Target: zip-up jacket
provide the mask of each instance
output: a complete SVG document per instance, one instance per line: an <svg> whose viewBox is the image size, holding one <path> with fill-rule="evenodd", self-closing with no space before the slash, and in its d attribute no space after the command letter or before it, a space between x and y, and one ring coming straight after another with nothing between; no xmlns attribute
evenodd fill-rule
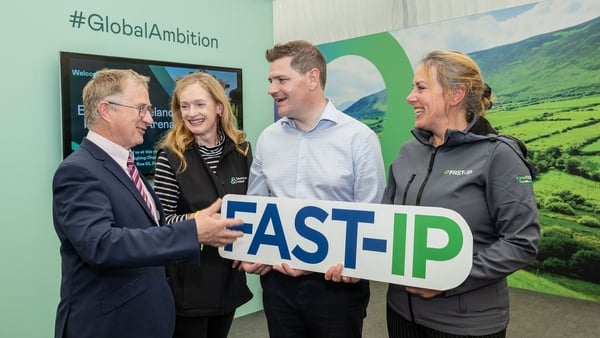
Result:
<svg viewBox="0 0 600 338"><path fill-rule="evenodd" d="M201 250L200 265L182 264L175 264L167 267L168 276L174 293L177 315L182 316L199 316L222 315L231 312L252 298L252 294L246 284L246 277L244 273L232 268L232 261L221 257L217 248L210 246L204 246ZM158 150L167 154L172 169L175 173L180 192L176 213L185 214L206 208L218 198L228 193L245 194L247 190L248 176L252 158L250 144L246 142L241 145L242 150L248 148L247 157L236 151L234 142L225 136L222 157L217 165L216 176L206 163L195 144L185 150L184 155L188 167L181 173L177 173L180 163L179 158L167 149Z"/></svg>
<svg viewBox="0 0 600 338"><path fill-rule="evenodd" d="M390 284L387 296L387 302L393 310L407 319L436 330L458 335L484 335L498 332L506 328L509 318L509 298L506 277L513 272L532 263L536 257L540 233L537 211L532 182L535 169L525 160L516 140L506 136L488 134L482 135L454 130L447 130L445 143L437 148L430 144L431 133L416 129L412 132L415 139L403 144L396 159L390 167L387 187L383 199L383 204L411 205L441 207L456 211L466 220L473 234L473 265L467 279L459 286L430 299L426 299L406 293L403 286Z"/></svg>

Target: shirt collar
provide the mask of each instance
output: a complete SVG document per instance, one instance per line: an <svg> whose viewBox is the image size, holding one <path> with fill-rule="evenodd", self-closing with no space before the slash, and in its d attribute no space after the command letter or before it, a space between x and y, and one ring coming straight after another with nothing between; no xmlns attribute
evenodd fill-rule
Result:
<svg viewBox="0 0 600 338"><path fill-rule="evenodd" d="M324 124L337 124L340 117L339 114L340 113L337 109L329 99L327 99L327 103L319 118L316 123L315 127L308 131L309 132L316 129L320 126ZM286 124L296 129L295 121L287 117L283 117L278 121L282 124Z"/></svg>
<svg viewBox="0 0 600 338"><path fill-rule="evenodd" d="M110 157L114 160L127 172L127 161L129 156L130 150L126 149L123 147L113 142L101 135L91 130L88 131L87 138L88 140L94 143L107 153Z"/></svg>

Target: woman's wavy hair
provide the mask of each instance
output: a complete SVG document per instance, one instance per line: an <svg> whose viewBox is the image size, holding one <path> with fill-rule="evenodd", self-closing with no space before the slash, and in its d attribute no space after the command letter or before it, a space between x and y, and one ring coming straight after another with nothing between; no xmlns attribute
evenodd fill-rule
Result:
<svg viewBox="0 0 600 338"><path fill-rule="evenodd" d="M193 84L199 84L206 89L215 102L223 106L223 112L219 119L217 128L221 128L226 137L230 138L235 144L235 150L239 153L246 156L250 147L241 148L241 144L245 142L246 138L245 132L237 128L237 119L233 113L229 99L222 84L210 74L203 72L194 72L177 79L171 102L172 119L174 124L173 128L166 133L157 144L157 149L170 149L180 160L180 166L177 172L183 172L188 167L184 157L184 151L195 142L194 134L185 126L180 107L180 96L182 91L189 86Z"/></svg>

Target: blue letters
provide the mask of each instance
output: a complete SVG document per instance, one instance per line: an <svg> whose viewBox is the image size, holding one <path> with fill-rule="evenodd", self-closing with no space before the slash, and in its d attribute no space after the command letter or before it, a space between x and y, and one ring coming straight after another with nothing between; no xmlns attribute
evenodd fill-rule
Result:
<svg viewBox="0 0 600 338"><path fill-rule="evenodd" d="M312 206L308 206L299 210L295 219L295 226L298 234L303 237L315 243L318 249L313 253L308 252L297 245L292 251L295 257L304 262L313 264L318 263L324 260L328 253L328 245L327 238L322 233L307 226L305 220L310 217L317 218L322 224L328 216L327 212L317 207Z"/></svg>
<svg viewBox="0 0 600 338"><path fill-rule="evenodd" d="M260 221L255 234L248 251L249 254L256 255L260 245L264 244L277 246L280 250L280 258L290 260L290 255L281 221L277 207L277 205L272 203L268 203L265 208L263 216ZM269 223L273 225L274 235L265 234Z"/></svg>
<svg viewBox="0 0 600 338"><path fill-rule="evenodd" d="M236 218L236 211L252 213L256 213L256 208L257 204L252 202L228 201L228 206L226 216L228 218ZM247 234L252 234L252 225L248 223L244 223L240 226L232 227L231 229L239 230ZM229 244L224 247L224 250L228 251L232 251L232 244Z"/></svg>
<svg viewBox="0 0 600 338"><path fill-rule="evenodd" d="M357 245L358 223L374 223L374 212L372 211L351 210L339 209L332 209L332 219L334 220L347 221L346 234L345 257L344 266L347 268L356 268L356 259L358 244Z"/></svg>

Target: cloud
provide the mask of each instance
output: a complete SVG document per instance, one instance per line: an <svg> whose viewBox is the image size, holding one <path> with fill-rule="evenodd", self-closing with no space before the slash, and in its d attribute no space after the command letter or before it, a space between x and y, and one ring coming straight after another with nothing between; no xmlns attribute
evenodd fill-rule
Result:
<svg viewBox="0 0 600 338"><path fill-rule="evenodd" d="M600 1L594 0L581 0L571 1L556 0L541 2L480 14L409 28L396 30L390 32L399 42L404 49L413 65L428 52L435 49L452 50L458 50L468 53L492 48L498 46L520 41L534 36L570 27L597 17L600 12Z"/></svg>
<svg viewBox="0 0 600 338"><path fill-rule="evenodd" d="M325 94L335 104L339 106L344 105L349 102L354 102L363 97L379 91L385 88L382 76L373 64L363 57L352 55L347 55L329 62L327 68L327 82L325 90Z"/></svg>

